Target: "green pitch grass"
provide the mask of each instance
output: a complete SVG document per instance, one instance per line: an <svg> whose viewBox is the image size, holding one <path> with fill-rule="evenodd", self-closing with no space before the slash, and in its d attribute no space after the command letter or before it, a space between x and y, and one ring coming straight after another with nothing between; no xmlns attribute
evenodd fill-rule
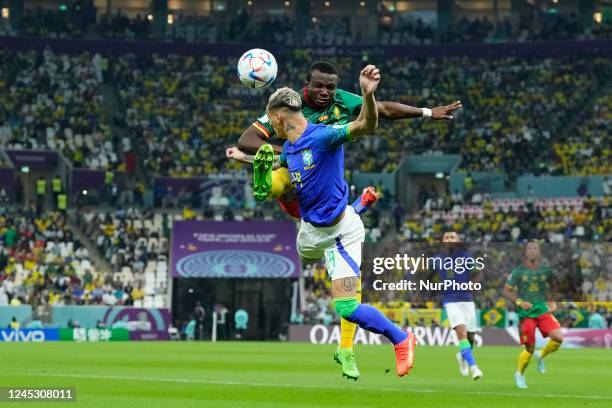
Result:
<svg viewBox="0 0 612 408"><path fill-rule="evenodd" d="M515 389L513 377L519 347L483 347L475 352L485 378L477 382L460 376L454 356L456 349L451 347L417 347L415 367L409 376L399 379L394 373L394 356L391 346L356 346L357 358L362 376L357 382L342 379L338 365L332 361L335 346L288 343L261 343L239 342L208 343L164 342L86 343L0 343L0 387L76 387L77 403L18 404L0 403L0 408L7 406L92 407L116 408L193 407L230 408L331 407L391 407L404 408L437 407L531 407L612 407L612 349L563 349L547 359L547 375L538 375L533 360L527 374L529 390Z"/></svg>

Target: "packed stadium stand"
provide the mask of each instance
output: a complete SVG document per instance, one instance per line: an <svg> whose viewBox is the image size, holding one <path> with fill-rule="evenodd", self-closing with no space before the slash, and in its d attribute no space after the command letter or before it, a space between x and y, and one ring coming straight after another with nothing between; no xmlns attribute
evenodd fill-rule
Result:
<svg viewBox="0 0 612 408"><path fill-rule="evenodd" d="M385 245L393 241L434 242L444 230L460 230L464 239L475 242L521 242L535 238L554 243L573 241L612 242L612 175L612 61L606 53L612 34L609 20L585 28L576 14L538 13L530 22L509 19L458 18L443 32L432 23L416 18L379 18L373 38L365 38L350 20L322 15L307 20L302 34L292 29L298 22L291 17L268 16L256 19L245 11L221 22L211 17L174 13L161 31L147 14L134 15L68 10L27 9L18 24L0 19L0 35L13 45L0 48L0 167L15 171L15 185L0 185L0 305L128 305L156 308L171 307L170 247L172 221L185 219L230 220L286 219L274 203L259 204L252 200L246 167L225 158L224 148L235 145L241 133L263 114L269 91L245 88L235 76L236 57L230 51L273 44L280 69L274 86L288 85L301 90L309 63L319 59L331 60L339 71L339 87L358 94L357 76L365 61L375 61L384 76L376 98L421 107L432 107L461 100L464 106L452 122L420 119L381 122L376 135L346 149L346 165L354 180L359 173L389 174L397 171L408 155L461 155L455 174L503 172L506 198L482 189L451 190L450 185L421 193L413 206L400 202L400 194L381 184L382 202L363 216L368 242ZM32 165L19 165L9 151L31 152L54 150L66 166L36 172L74 183L90 176L68 176L73 167L94 170L100 181L95 189L83 184L70 189L70 206L56 210L57 192L44 191L42 205L30 204L37 194ZM330 283L321 264L310 264L303 269L305 309L291 318L296 322L329 324L337 318L329 301ZM523 176L605 176L596 195L584 188L571 196L544 197L533 191L519 195L516 179ZM508 56L477 50L486 43L522 43L527 51ZM199 186L202 179L217 177L235 179L240 195ZM611 301L612 288L595 282L593 296L598 300ZM197 180L173 189L156 182L163 178ZM453 44L469 47L447 55L430 44ZM576 52L558 52L548 40L565 41ZM608 46L586 54L581 47L592 40ZM49 43L47 47L23 47L30 36ZM78 39L73 50L62 49L62 39ZM161 51L143 54L141 39ZM195 45L191 52L165 52L170 48ZM414 54L413 46L431 46L434 51ZM489 306L498 304L500 296L486 298ZM363 187L354 182L352 196ZM100 52L100 42L113 52ZM359 48L373 42L382 47Z"/></svg>

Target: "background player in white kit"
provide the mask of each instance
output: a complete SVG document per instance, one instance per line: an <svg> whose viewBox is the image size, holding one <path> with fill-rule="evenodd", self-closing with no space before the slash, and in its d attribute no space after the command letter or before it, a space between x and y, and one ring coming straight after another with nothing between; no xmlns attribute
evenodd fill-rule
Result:
<svg viewBox="0 0 612 408"><path fill-rule="evenodd" d="M456 357L460 367L461 375L468 376L471 370L473 380L479 379L484 375L477 365L473 355L474 335L478 328L476 316L476 308L471 291L451 290L444 291L442 303L448 318L449 324L456 332L459 342L459 352L457 352ZM459 235L453 231L446 231L443 236L442 242L447 244L446 248L448 252L447 256L454 258L461 257L472 257L472 254L467 251L460 246L460 242ZM471 281L470 271L467 269L461 273L453 271L440 270L440 281L449 280L453 280L459 283Z"/></svg>

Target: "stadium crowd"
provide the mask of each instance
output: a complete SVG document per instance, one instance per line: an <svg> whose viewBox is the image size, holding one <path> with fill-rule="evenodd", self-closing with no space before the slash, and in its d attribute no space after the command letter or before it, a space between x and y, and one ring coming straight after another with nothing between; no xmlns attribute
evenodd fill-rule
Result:
<svg viewBox="0 0 612 408"><path fill-rule="evenodd" d="M16 209L7 207L0 210L0 306L30 304L35 307L51 305L82 304L130 305L143 296L142 290L132 286L131 282L114 279L111 274L104 275L97 269L87 248L74 234L64 215L57 212L48 212L37 214L34 204L21 209Z"/></svg>
<svg viewBox="0 0 612 408"><path fill-rule="evenodd" d="M566 128L566 118L575 116L579 106L591 105L590 97L606 87L612 70L610 59L572 58L538 59L528 58L473 59L455 57L442 59L392 58L380 64L386 75L378 99L398 101L417 106L434 106L454 100L462 100L466 109L458 114L456 124L426 120L384 121L375 136L366 139L348 151L347 167L352 169L393 171L406 153L463 153L462 167L474 171L505 171L511 179L521 173L560 175L565 174L604 174L610 171L610 151L603 136L609 123L605 95L597 100L590 119L580 128ZM245 88L234 78L232 61L210 56L196 58L172 55L141 58L134 55L126 55L119 58L113 66L114 77L121 96L126 104L125 124L136 137L142 157L153 157L144 162L144 169L153 174L183 177L239 169L238 163L230 163L212 152L234 143L243 130L262 114L266 94ZM314 57L306 50L297 49L280 57L283 70L276 83L299 86L304 70ZM354 92L358 57L340 57L333 59L340 73L340 86ZM592 132L590 147L577 142L585 127ZM207 104L213 94L217 103Z"/></svg>
<svg viewBox="0 0 612 408"><path fill-rule="evenodd" d="M109 170L122 168L124 153L134 149L142 159L138 165L138 182L131 179L125 201L111 182L108 186L109 210L85 209L77 215L83 233L109 266L109 274L98 271L85 244L76 239L63 214L30 208L0 210L0 305L27 303L37 306L60 304L85 304L167 306L168 244L172 219L215 219L284 218L274 203L262 205L221 195L203 196L200 190L161 191L154 201L166 214L142 208L145 187L142 180L159 176L188 177L224 174L245 175L240 164L226 160L222 153L262 113L268 93L242 87L235 75L235 59L206 55L193 56L124 54L109 57L109 75L103 76L102 57L85 52L77 55L57 54L50 50L13 52L0 48L0 144L7 149L56 149L78 167ZM340 72L340 87L357 93L357 72L368 58L378 63L385 77L376 98L430 107L461 99L465 107L454 123L427 120L383 121L377 134L347 148L346 168L362 171L394 171L406 153L462 153L462 168L469 171L503 171L511 178L526 173L541 175L587 175L612 173L609 141L612 99L608 94L612 69L610 58L574 57L544 58L384 58L375 51L357 55L336 55L331 59ZM460 230L466 242L521 242L534 236L555 244L571 241L612 242L609 183L606 197L550 201L524 200L492 200L479 192L466 196L453 192L425 197L418 212L404 216L403 210L387 211L393 195L385 193L381 205L365 213L366 242L432 242L446 229ZM346 20L312 19L301 41L292 34L290 19L275 18L251 25L246 14L239 14L225 27L206 18L177 16L163 38L178 42L260 41L266 43L335 46L361 42ZM381 26L380 41L385 44L455 43L610 38L610 27L604 24L589 32L580 29L574 17L548 16L534 30L504 22L495 25L485 20L461 20L442 35L421 20L399 23L392 30ZM96 25L91 18L40 10L27 13L18 31L1 21L0 34L54 37L80 37L93 31L105 39L157 39L146 16L131 19L121 14L104 17ZM330 323L337 317L330 305L330 284L322 264L311 264L302 273L306 284L306 307L297 321ZM277 56L281 69L275 84L302 87L306 66L322 56L313 50L289 47ZM102 85L114 85L122 105L120 117L111 125L102 95ZM593 281L591 291L597 300L611 300L612 288ZM486 306L506 306L495 292L483 301ZM0 188L0 203L6 195Z"/></svg>
<svg viewBox="0 0 612 408"><path fill-rule="evenodd" d="M41 52L35 51L15 52L0 48L0 66L3 76L0 80L0 142L5 149L52 149L61 152L77 167L86 167L96 169L104 169L117 164L119 160L110 129L106 123L100 87L102 80L98 58L86 52L79 55L57 54L48 48Z"/></svg>
<svg viewBox="0 0 612 408"><path fill-rule="evenodd" d="M461 231L465 241L474 242L519 242L536 237L551 242L561 243L573 240L592 242L612 242L612 196L568 199L532 200L528 199L496 200L487 199L483 196L472 196L472 203L466 203L456 194L447 194L443 197L429 199L422 210L410 215L404 219L396 220L399 234L406 240L433 242L443 231L450 230Z"/></svg>
<svg viewBox="0 0 612 408"><path fill-rule="evenodd" d="M580 26L578 15L574 14L540 13L534 21L520 21L514 22L508 17L496 23L486 18L468 19L464 17L454 23L444 32L439 31L435 26L420 19L397 19L395 24L383 24L380 28L380 43L393 45L408 44L463 43L476 42L480 43L525 42L556 40L582 40L611 38L611 26L605 23L599 24L591 29L586 29Z"/></svg>
<svg viewBox="0 0 612 408"><path fill-rule="evenodd" d="M127 153L133 149L142 160L137 166L147 175L187 177L239 170L242 166L214 153L236 142L240 134L262 113L268 93L243 87L234 76L234 59L208 55L199 56L155 55L144 57L129 53L109 58L109 76L103 78L101 56L56 54L48 49L41 52L17 52L0 49L0 66L6 74L6 80L0 80L0 140L6 148L50 148L60 150L75 166L99 169L123 169ZM392 57L379 62L385 77L377 96L381 100L399 101L415 106L435 106L460 99L466 108L456 113L457 119L454 123L426 120L382 121L376 135L354 145L347 153L347 168L363 171L393 171L407 153L462 153L461 167L471 171L504 171L510 180L522 173L541 175L586 175L611 173L610 147L606 140L610 125L610 97L605 94L612 72L612 62L606 58L567 57L551 58L418 58ZM311 50L296 48L276 56L282 68L275 83L302 87L305 68L319 56ZM340 73L339 87L356 92L356 79L363 55L332 57ZM125 107L111 125L103 103L101 88L102 83L112 83ZM364 56L376 61L382 57L375 53Z"/></svg>
<svg viewBox="0 0 612 408"><path fill-rule="evenodd" d="M162 40L184 42L214 43L251 41L265 44L272 43L287 45L343 45L363 43L362 34L357 28L352 30L349 20L337 17L312 16L303 35L299 36L295 29L298 25L294 17L287 15L267 17L261 20L253 19L247 10L243 9L231 18L223 21L206 16L193 16L180 13L170 13L169 23L162 34L154 32L152 15L140 14L130 17L120 11L96 16L95 10L80 9L58 10L39 9L26 10L19 27L12 27L5 23L0 29L2 35L18 35L63 38L76 38L96 36L107 39L128 40ZM563 40L606 39L612 37L612 26L606 22L597 23L591 28L583 28L577 13L550 13L540 12L529 18L523 18L515 21L508 17L496 22L483 18L462 18L454 22L445 31L440 31L435 24L414 16L389 15L380 19L376 43L387 45L483 42L488 43Z"/></svg>
<svg viewBox="0 0 612 408"><path fill-rule="evenodd" d="M461 231L462 240L471 244L490 244L487 251L494 251L496 243L501 243L501 253L495 259L502 259L509 245L519 245L529 239L539 239L545 243L548 252L563 257L566 250L557 250L561 246L579 242L592 243L587 248L595 254L599 254L596 244L612 242L612 196L579 198L566 198L539 200L515 199L492 200L484 198L482 202L466 203L457 193L443 197L429 199L422 210L405 217L396 211L396 233L387 234L376 248L376 256L384 256L386 250L390 254L419 252L413 246L410 251L400 249L407 245L430 245L438 242L444 231ZM305 307L299 316L294 316L294 322L319 323L328 324L336 318L328 302L331 291L331 284L322 263L306 265L303 275L305 291ZM574 303L580 301L612 302L612 285L605 269L605 262L591 262L582 265L582 283L579 290L574 287L563 292L570 302L559 309L558 316L564 319L566 327L572 327L572 310L578 308ZM514 308L504 300L501 290L509 272L515 265L508 263L506 267L501 274L486 274L486 290L478 294L476 300L480 308L502 308L512 312ZM439 306L430 295L411 293L409 304L414 308L434 308ZM369 301L401 301L397 297L389 298L391 291L381 292L363 290ZM385 275L385 281L399 280L406 277ZM365 274L362 278L366 289L371 276ZM553 264L563 264L567 259L556 262L549 260ZM599 313L597 308L592 308L591 314Z"/></svg>

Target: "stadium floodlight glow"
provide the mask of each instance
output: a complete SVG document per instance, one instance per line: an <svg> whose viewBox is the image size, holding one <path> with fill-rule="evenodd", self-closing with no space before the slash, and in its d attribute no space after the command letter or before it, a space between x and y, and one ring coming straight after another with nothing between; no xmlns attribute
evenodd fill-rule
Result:
<svg viewBox="0 0 612 408"><path fill-rule="evenodd" d="M361 1L360 4L361 7L365 7L365 1Z"/></svg>
<svg viewBox="0 0 612 408"><path fill-rule="evenodd" d="M172 25L174 22L174 18L172 14L168 14L167 19L167 24Z"/></svg>
<svg viewBox="0 0 612 408"><path fill-rule="evenodd" d="M317 23L318 20L317 17L312 17L311 21L314 23Z"/></svg>
<svg viewBox="0 0 612 408"><path fill-rule="evenodd" d="M593 19L595 23L600 24L602 23L602 13L600 12L595 12L593 15Z"/></svg>
<svg viewBox="0 0 612 408"><path fill-rule="evenodd" d="M291 3L289 2L291 1L285 1L284 3L285 7L289 7Z"/></svg>
<svg viewBox="0 0 612 408"><path fill-rule="evenodd" d="M249 0L247 3L248 6L252 6L253 5L253 1Z"/></svg>
<svg viewBox="0 0 612 408"><path fill-rule="evenodd" d="M152 14L148 14L147 16L147 20L149 21L153 21L154 18Z"/></svg>
<svg viewBox="0 0 612 408"><path fill-rule="evenodd" d="M83 196L87 196L88 194L88 193L87 189L83 189L85 190L82 190L82 194Z"/></svg>
<svg viewBox="0 0 612 408"><path fill-rule="evenodd" d="M325 1L324 5L327 7L331 6L330 5L330 2L329 1Z"/></svg>
<svg viewBox="0 0 612 408"><path fill-rule="evenodd" d="M22 166L20 170L22 173L26 174L30 172L30 170L29 166Z"/></svg>
<svg viewBox="0 0 612 408"><path fill-rule="evenodd" d="M438 179L443 179L444 177L444 173L442 172L438 172L435 174L435 178Z"/></svg>
<svg viewBox="0 0 612 408"><path fill-rule="evenodd" d="M10 12L9 8L5 7L1 9L1 12L2 18L7 19L10 17Z"/></svg>

